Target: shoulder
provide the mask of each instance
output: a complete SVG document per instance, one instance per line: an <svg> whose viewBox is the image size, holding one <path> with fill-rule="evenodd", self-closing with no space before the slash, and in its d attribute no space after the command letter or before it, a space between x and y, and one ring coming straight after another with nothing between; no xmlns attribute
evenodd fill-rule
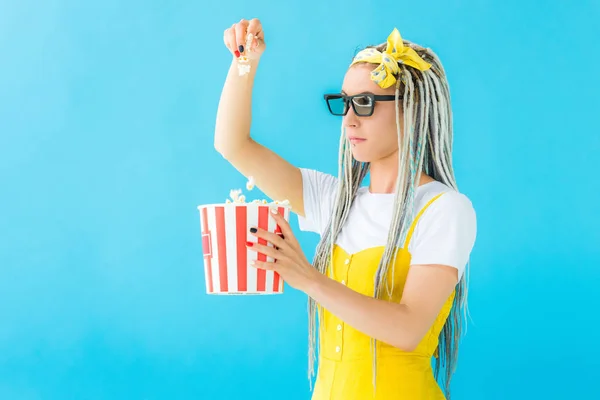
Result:
<svg viewBox="0 0 600 400"><path fill-rule="evenodd" d="M475 209L471 200L468 196L442 184L435 184L422 194L418 205L419 209L413 236L409 243L409 249L413 255L413 263L418 264L438 264L456 267L461 276L474 246L477 234L477 221Z"/></svg>
<svg viewBox="0 0 600 400"><path fill-rule="evenodd" d="M474 206L470 198L465 194L455 190L444 184L439 182L434 182L432 187L424 191L421 195L415 202L416 212L423 211L422 217L430 216L434 216L438 218L445 218L464 219L464 222L476 220L476 214Z"/></svg>
<svg viewBox="0 0 600 400"><path fill-rule="evenodd" d="M462 217L475 218L476 214L475 209L471 200L467 195L451 189L450 191L443 193L432 205L434 209L439 213L454 215L458 215Z"/></svg>

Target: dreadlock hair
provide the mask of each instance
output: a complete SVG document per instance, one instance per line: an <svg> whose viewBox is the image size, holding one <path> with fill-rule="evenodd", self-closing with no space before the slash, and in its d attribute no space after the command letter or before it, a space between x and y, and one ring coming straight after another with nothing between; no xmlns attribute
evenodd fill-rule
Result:
<svg viewBox="0 0 600 400"><path fill-rule="evenodd" d="M397 254L396 249L403 247L408 230L414 218L414 197L422 172L458 191L452 165L452 145L453 131L450 92L444 69L438 57L431 49L422 47L404 39L403 45L413 48L427 63L432 67L424 72L400 63L395 90L396 119L399 155L398 173L392 219L386 245L374 281L374 298L380 298L384 289L391 298L391 289L386 278L391 265L392 277ZM338 188L335 202L328 225L317 247L312 266L324 274L333 269L332 257L335 241L346 221L358 189L370 168L369 162L360 162L353 158L350 144L342 124L339 151ZM461 311L467 311L467 298L468 276L459 281L455 289L455 295L450 313L444 324L439 336L438 354L435 365L435 378L444 389L445 394L450 400L450 382L456 367L460 337L463 329L464 317ZM315 375L314 370L317 348L317 323L322 327L322 310L310 296L308 302L309 326L309 380ZM376 352L375 339L370 339L373 358L373 384L375 387L376 365ZM376 46L366 46L384 52L387 46L387 42ZM404 132L401 132L400 117L400 99L402 103ZM446 373L441 377L442 368Z"/></svg>

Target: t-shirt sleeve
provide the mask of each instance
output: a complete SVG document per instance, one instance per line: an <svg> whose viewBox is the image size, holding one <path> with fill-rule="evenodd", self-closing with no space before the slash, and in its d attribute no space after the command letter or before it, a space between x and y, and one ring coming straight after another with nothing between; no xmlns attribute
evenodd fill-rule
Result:
<svg viewBox="0 0 600 400"><path fill-rule="evenodd" d="M322 235L326 228L332 213L335 197L337 190L337 183L338 179L332 175L311 169L300 168L302 175L304 211L304 217L298 215L299 226L300 230L314 232Z"/></svg>
<svg viewBox="0 0 600 400"><path fill-rule="evenodd" d="M411 264L415 265L422 264L436 264L447 265L458 269L459 277L462 276L474 245L477 231L476 214L471 202L466 195L453 191L444 194L430 205L425 211L417 223L409 248L412 257Z"/></svg>

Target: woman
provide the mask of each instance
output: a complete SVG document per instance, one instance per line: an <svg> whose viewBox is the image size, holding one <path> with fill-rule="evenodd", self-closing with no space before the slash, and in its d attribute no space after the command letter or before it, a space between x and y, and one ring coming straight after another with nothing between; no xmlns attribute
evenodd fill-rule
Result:
<svg viewBox="0 0 600 400"><path fill-rule="evenodd" d="M335 177L319 171L297 168L250 138L252 87L261 56L266 48L260 20L239 21L224 32L224 42L234 56L218 108L215 138L215 148L245 176L253 176L257 186L273 199L288 199L299 220L301 229L320 233L321 239L312 265L306 258L286 221L276 213L272 216L282 228L283 238L254 228L251 233L272 243L275 248L248 241L249 249L274 257L275 263L256 262L256 268L277 270L288 284L309 296L310 378L318 346L318 372L312 399L401 399L448 399L450 379L454 370L466 296L464 273L476 237L476 216L469 199L457 191L451 163L452 125L449 92L444 71L437 57L432 51L403 40L395 28L384 44L363 50L355 56L345 75L341 92L324 96L331 113L342 117L339 176ZM237 73L239 56L248 57L250 68L248 76ZM248 33L254 34L249 50L245 45ZM360 185L368 172L371 178L368 186ZM436 358L435 374L431 364L432 357ZM443 366L445 377L437 376Z"/></svg>

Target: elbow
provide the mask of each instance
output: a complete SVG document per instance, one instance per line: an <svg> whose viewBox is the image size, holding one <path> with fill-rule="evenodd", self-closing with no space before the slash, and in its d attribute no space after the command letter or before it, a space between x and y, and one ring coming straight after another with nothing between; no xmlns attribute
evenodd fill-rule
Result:
<svg viewBox="0 0 600 400"><path fill-rule="evenodd" d="M404 352L414 352L418 346L419 342L419 341L415 340L411 341L409 340L405 340L401 341L397 341L393 346L400 350Z"/></svg>
<svg viewBox="0 0 600 400"><path fill-rule="evenodd" d="M224 158L228 151L227 146L221 141L215 140L214 143L214 147L217 152L222 156L223 156Z"/></svg>
<svg viewBox="0 0 600 400"><path fill-rule="evenodd" d="M229 142L222 140L214 140L214 148L221 156L227 160L230 160L235 157L244 146L245 144L244 142L238 143Z"/></svg>
<svg viewBox="0 0 600 400"><path fill-rule="evenodd" d="M391 345L404 352L414 352L424 338L424 334L420 334L416 332L412 332L404 331L404 332L400 329L396 329L396 332L402 333L396 337L393 343L390 343Z"/></svg>
<svg viewBox="0 0 600 400"><path fill-rule="evenodd" d="M406 352L414 352L417 348L419 344L419 341L414 341L406 344L402 350Z"/></svg>
<svg viewBox="0 0 600 400"><path fill-rule="evenodd" d="M398 309L399 313L392 324L390 334L393 335L390 345L404 352L415 352L428 334L431 325L415 312L410 310L406 305L402 304Z"/></svg>
<svg viewBox="0 0 600 400"><path fill-rule="evenodd" d="M233 149L229 146L219 143L215 142L215 146L214 147L218 154L219 153L225 160L230 161L233 157L233 153L234 153Z"/></svg>

